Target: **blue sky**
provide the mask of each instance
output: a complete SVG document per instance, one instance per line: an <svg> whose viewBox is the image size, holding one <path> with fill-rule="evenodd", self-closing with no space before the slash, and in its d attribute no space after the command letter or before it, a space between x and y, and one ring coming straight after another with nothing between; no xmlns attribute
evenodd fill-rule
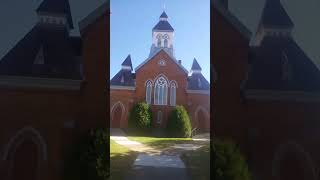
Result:
<svg viewBox="0 0 320 180"><path fill-rule="evenodd" d="M202 68L202 73L206 79L210 82L210 0L204 0L199 1L191 0L173 0L175 1L163 0L111 0L111 26L110 33L111 38L110 43L111 47L110 80L121 68L121 64L128 54L131 54L133 68L137 67L142 62L148 57L152 41L152 28L156 25L163 10L163 4L165 4L165 10L169 18L168 20L175 30L174 45L176 59L182 60L183 66L188 70L190 70L193 59L195 57Z"/></svg>

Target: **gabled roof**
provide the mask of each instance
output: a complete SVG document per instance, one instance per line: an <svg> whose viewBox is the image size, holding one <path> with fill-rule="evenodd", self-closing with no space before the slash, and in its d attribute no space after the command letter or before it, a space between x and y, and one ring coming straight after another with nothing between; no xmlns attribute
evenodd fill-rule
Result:
<svg viewBox="0 0 320 180"><path fill-rule="evenodd" d="M58 78L82 79L78 66L82 63L80 58L77 58L81 56L81 42L80 37L65 37L58 33L47 31L37 24L0 60L0 75L30 76L35 77ZM42 46L43 48L44 64L34 65L34 62L39 51ZM53 72L57 70L60 72Z"/></svg>
<svg viewBox="0 0 320 180"><path fill-rule="evenodd" d="M92 12L87 16L84 18L78 23L80 32L85 28L94 22L100 17L106 14L107 14L109 6L109 0L108 0Z"/></svg>
<svg viewBox="0 0 320 180"><path fill-rule="evenodd" d="M194 58L191 70L200 70L201 72L202 69L195 58Z"/></svg>
<svg viewBox="0 0 320 180"><path fill-rule="evenodd" d="M219 2L221 1L213 1L213 5L214 9L227 19L239 32L243 34L243 36L249 40L251 39L251 35L252 35L251 31L245 26L244 26L242 22L240 22L238 18L237 18L227 9Z"/></svg>
<svg viewBox="0 0 320 180"><path fill-rule="evenodd" d="M266 0L263 10L261 18L260 23L261 24L266 27L279 27L292 28L294 27L294 23L292 21L284 8L281 3L280 0Z"/></svg>
<svg viewBox="0 0 320 180"><path fill-rule="evenodd" d="M134 74L130 71L121 69L110 81L110 85L115 86L126 86L133 87L135 86L134 79Z"/></svg>
<svg viewBox="0 0 320 180"><path fill-rule="evenodd" d="M130 53L121 65L123 66L127 66L131 67L131 70L133 70L132 65L131 58Z"/></svg>
<svg viewBox="0 0 320 180"><path fill-rule="evenodd" d="M70 7L69 2L68 0L43 0L39 7L36 10L37 13L43 12L52 13L62 14L66 14L68 23L69 23L71 29L73 29L74 28L72 19Z"/></svg>
<svg viewBox="0 0 320 180"><path fill-rule="evenodd" d="M188 81L187 90L210 90L210 85L209 83L201 73L193 73L192 75L188 77Z"/></svg>
<svg viewBox="0 0 320 180"><path fill-rule="evenodd" d="M168 21L160 21L154 26L153 31L157 30L162 31L174 31L173 27L172 27Z"/></svg>
<svg viewBox="0 0 320 180"><path fill-rule="evenodd" d="M170 54L166 49L160 48L162 49L158 49L153 55L154 56L150 56L144 61L135 68L135 72L136 71L138 70L150 60L162 51L166 53L170 58L173 61L187 74L188 74L188 70L187 70L172 56Z"/></svg>
<svg viewBox="0 0 320 180"><path fill-rule="evenodd" d="M303 51L292 38L284 37L265 37L260 46L252 49L254 55L250 58L251 64L250 70L248 74L248 78L245 85L245 89L273 90L290 91L300 91L309 92L320 91L320 72L316 65L313 62ZM289 80L282 80L284 70L283 65L284 60L287 60L290 74Z"/></svg>

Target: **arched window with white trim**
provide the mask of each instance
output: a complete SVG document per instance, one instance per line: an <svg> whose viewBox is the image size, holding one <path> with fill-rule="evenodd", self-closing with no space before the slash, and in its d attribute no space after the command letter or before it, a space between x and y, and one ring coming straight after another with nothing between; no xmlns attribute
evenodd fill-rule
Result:
<svg viewBox="0 0 320 180"><path fill-rule="evenodd" d="M152 83L149 79L149 81L147 81L146 86L146 102L149 104L151 104L151 99L152 87Z"/></svg>
<svg viewBox="0 0 320 180"><path fill-rule="evenodd" d="M172 82L170 88L170 104L171 106L175 106L176 104L176 90L177 86L176 86L175 82Z"/></svg>
<svg viewBox="0 0 320 180"><path fill-rule="evenodd" d="M168 46L168 40L166 39L164 39L164 47L167 48Z"/></svg>
<svg viewBox="0 0 320 180"><path fill-rule="evenodd" d="M155 81L154 94L154 104L157 105L167 105L167 94L168 84L166 79L162 76L161 76Z"/></svg>

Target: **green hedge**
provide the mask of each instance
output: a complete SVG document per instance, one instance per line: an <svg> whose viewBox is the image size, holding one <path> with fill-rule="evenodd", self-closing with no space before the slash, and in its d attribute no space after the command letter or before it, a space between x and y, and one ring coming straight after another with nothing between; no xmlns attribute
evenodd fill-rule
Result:
<svg viewBox="0 0 320 180"><path fill-rule="evenodd" d="M249 180L251 179L251 175L250 173L245 159L241 153L239 149L233 142L229 141L213 140L213 145L211 148L211 154L214 162L212 164L213 172L212 174L216 180Z"/></svg>
<svg viewBox="0 0 320 180"><path fill-rule="evenodd" d="M141 102L134 105L129 114L129 120L128 124L129 128L143 130L141 131L146 131L150 129L152 126L152 114L151 107L147 104L143 102Z"/></svg>
<svg viewBox="0 0 320 180"><path fill-rule="evenodd" d="M189 116L186 110L183 106L176 106L171 113L167 124L167 132L169 136L174 137L190 137L191 135L191 124Z"/></svg>

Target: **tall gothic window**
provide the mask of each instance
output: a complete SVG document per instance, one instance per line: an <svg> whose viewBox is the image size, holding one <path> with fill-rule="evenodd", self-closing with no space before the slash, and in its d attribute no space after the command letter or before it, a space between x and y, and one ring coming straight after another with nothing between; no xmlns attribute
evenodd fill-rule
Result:
<svg viewBox="0 0 320 180"><path fill-rule="evenodd" d="M160 47L161 47L161 40L162 39L158 38L157 46Z"/></svg>
<svg viewBox="0 0 320 180"><path fill-rule="evenodd" d="M164 39L164 47L167 48L168 46L168 40L166 39Z"/></svg>
<svg viewBox="0 0 320 180"><path fill-rule="evenodd" d="M287 55L285 51L283 51L282 56L282 80L286 81L290 80L291 77L290 66Z"/></svg>
<svg viewBox="0 0 320 180"><path fill-rule="evenodd" d="M170 88L170 104L171 106L175 106L176 104L176 87L177 87L175 83L173 82L172 81Z"/></svg>
<svg viewBox="0 0 320 180"><path fill-rule="evenodd" d="M146 86L146 102L149 104L151 104L151 98L152 86L152 82L151 81L147 81Z"/></svg>
<svg viewBox="0 0 320 180"><path fill-rule="evenodd" d="M162 76L161 76L155 81L154 98L154 104L157 105L167 105L167 91L168 85L166 79Z"/></svg>

